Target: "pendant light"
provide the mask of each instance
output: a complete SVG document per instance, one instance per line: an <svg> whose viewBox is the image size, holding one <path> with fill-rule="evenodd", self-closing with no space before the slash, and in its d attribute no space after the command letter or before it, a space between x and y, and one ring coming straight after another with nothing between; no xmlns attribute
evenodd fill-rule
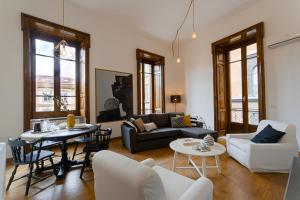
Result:
<svg viewBox="0 0 300 200"><path fill-rule="evenodd" d="M65 22L64 24L65 18L65 0L61 0L63 1L63 8L62 29L62 39L54 48L54 54L56 58L63 58L74 59L74 55L66 40L65 39Z"/></svg>
<svg viewBox="0 0 300 200"><path fill-rule="evenodd" d="M185 16L184 17L182 22L178 28L176 32L176 34L174 40L172 42L172 49L173 57L175 57L176 47L176 41L177 43L177 57L176 62L178 63L182 62L181 61L179 53L179 33L185 23L188 16L192 8L193 9L192 27L193 29L192 35L192 39L193 39L197 38L197 34L195 30L195 0L191 0L189 4L189 6Z"/></svg>
<svg viewBox="0 0 300 200"><path fill-rule="evenodd" d="M176 61L178 64L182 62L181 61L179 51L180 51L179 48L179 34L178 32L177 40L178 44L177 45L177 60Z"/></svg>
<svg viewBox="0 0 300 200"><path fill-rule="evenodd" d="M195 5L195 1L193 0L193 23L192 21L193 25L193 30L192 35L192 39L195 39L197 36L197 34L195 30L195 22L194 24L195 18L194 20L195 16L195 12L194 11L195 7L194 9Z"/></svg>

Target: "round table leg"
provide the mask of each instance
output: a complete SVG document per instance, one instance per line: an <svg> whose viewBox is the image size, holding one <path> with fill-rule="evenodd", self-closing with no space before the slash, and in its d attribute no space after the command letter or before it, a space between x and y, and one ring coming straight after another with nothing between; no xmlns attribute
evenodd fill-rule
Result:
<svg viewBox="0 0 300 200"><path fill-rule="evenodd" d="M221 168L219 158L219 156L215 156L216 164L218 173L220 174L221 172Z"/></svg>
<svg viewBox="0 0 300 200"><path fill-rule="evenodd" d="M188 155L188 164L189 166L190 162L192 156L190 155Z"/></svg>
<svg viewBox="0 0 300 200"><path fill-rule="evenodd" d="M206 157L202 157L202 176L205 177L206 177Z"/></svg>
<svg viewBox="0 0 300 200"><path fill-rule="evenodd" d="M175 166L176 162L177 153L178 152L174 151L173 161L172 170L173 172L175 170Z"/></svg>

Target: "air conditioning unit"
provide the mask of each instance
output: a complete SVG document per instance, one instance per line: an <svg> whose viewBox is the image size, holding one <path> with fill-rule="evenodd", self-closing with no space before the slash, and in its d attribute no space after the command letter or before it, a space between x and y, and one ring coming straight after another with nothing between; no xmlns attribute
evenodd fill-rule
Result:
<svg viewBox="0 0 300 200"><path fill-rule="evenodd" d="M300 41L300 33L299 33L295 34L295 35L291 37L287 37L286 39L280 41L274 42L268 45L269 48L272 49L283 46L296 42Z"/></svg>

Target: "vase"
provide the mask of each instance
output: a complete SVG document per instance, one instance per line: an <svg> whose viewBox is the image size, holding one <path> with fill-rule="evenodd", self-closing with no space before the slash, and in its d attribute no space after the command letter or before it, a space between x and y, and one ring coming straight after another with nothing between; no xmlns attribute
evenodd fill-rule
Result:
<svg viewBox="0 0 300 200"><path fill-rule="evenodd" d="M209 146L213 146L214 144L214 138L209 134L207 134L204 138L203 140L205 141L203 142Z"/></svg>
<svg viewBox="0 0 300 200"><path fill-rule="evenodd" d="M67 128L69 129L74 128L75 124L75 115L73 114L68 114L67 117Z"/></svg>

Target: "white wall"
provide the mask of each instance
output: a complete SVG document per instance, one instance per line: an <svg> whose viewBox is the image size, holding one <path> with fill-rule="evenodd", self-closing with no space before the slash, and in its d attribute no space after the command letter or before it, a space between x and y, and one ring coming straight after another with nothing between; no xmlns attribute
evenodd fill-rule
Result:
<svg viewBox="0 0 300 200"><path fill-rule="evenodd" d="M212 128L214 123L213 92L213 78L211 48L211 43L257 23L262 21L265 22L265 43L264 47L265 53L266 98L267 118L277 120L284 121L295 124L297 127L298 141L300 145L300 119L299 115L300 111L300 93L299 89L300 81L300 58L299 54L300 50L300 42L295 43L275 49L269 49L266 45L300 32L300 0L261 0L251 4L239 11L227 16L199 32L197 41L189 41L184 44L184 55L183 59L186 70L186 77L187 111L195 114L202 115Z"/></svg>
<svg viewBox="0 0 300 200"><path fill-rule="evenodd" d="M171 56L170 49L170 45L149 37L132 28L125 22L120 21L112 16L102 16L91 11L66 2L65 22L66 26L92 34L91 35L90 64L90 94L91 122L95 124L95 84L94 80L96 67L130 73L134 75L134 83L136 83L136 64L135 51L137 47L146 50L165 56L166 60L166 104L167 111L173 111L174 107L169 102L168 96L173 93L184 94L184 72L182 67L176 64ZM0 49L0 67L1 71L0 78L0 141L6 141L8 137L14 137L19 136L23 129L23 65L21 20L20 16L21 12L52 21L57 23L61 23L61 7L59 11L59 0L0 0L0 42L2 46ZM121 122L115 122L111 123L104 123L103 127L113 127L113 137L120 136L120 126ZM134 106L136 111L137 102L136 93L136 84L134 84ZM185 111L184 104L180 104L179 110Z"/></svg>

